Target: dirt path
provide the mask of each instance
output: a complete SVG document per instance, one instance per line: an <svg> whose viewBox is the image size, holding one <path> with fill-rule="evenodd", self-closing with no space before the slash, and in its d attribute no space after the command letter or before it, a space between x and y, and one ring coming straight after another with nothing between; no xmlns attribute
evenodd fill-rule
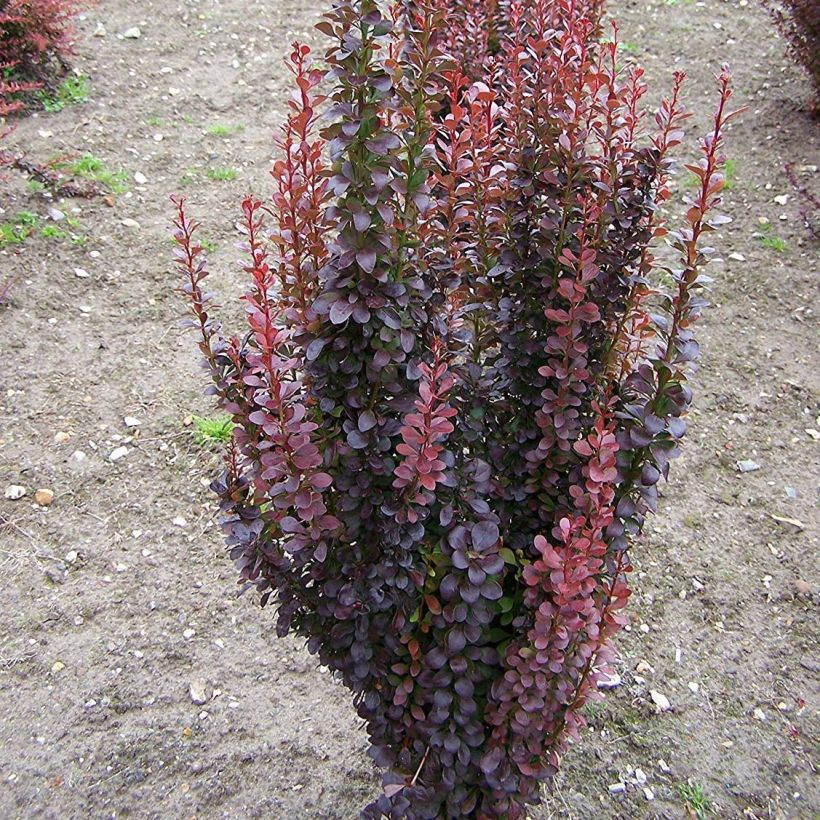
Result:
<svg viewBox="0 0 820 820"><path fill-rule="evenodd" d="M0 817L352 818L378 787L347 695L294 642L278 640L250 597L238 599L206 486L217 457L195 444L183 418L211 412L201 393L192 344L175 327L181 308L169 264L168 193L188 192L214 250L214 283L227 303L243 286L233 264L238 197L250 187L262 193L287 86L280 59L293 37L312 39L318 0L133 4L110 0L88 15L75 66L90 78L90 102L24 121L10 140L38 157L87 152L128 173L128 190L109 207L101 200L60 203L86 245L38 236L0 252L0 277L21 273L11 305L0 312L0 488L21 484L30 491L21 501L0 500ZM819 131L799 108L808 86L781 58L783 46L754 2L659 2L614 3L628 55L634 50L654 81L685 65L691 77L687 99L698 105L714 96L709 79L724 54L735 68L739 101L751 107L729 136L736 165L728 210L735 219L717 242L725 253L741 254L714 271L716 307L705 321L694 421L685 457L676 466L663 511L636 549L637 573L632 628L622 641L621 685L591 713L587 741L569 754L555 794L532 818L683 817L682 787L702 791L720 817L804 818L820 812L820 797L809 754L818 736L817 578L817 434L818 429L817 296L818 251L798 219L799 203L780 169L792 160L805 183L818 189ZM49 202L15 184L2 219L30 210L47 225ZM55 490L48 509L33 505L32 493L43 486ZM190 683L204 682L207 704L192 703ZM649 691L664 693L672 709L659 715ZM753 461L760 469L741 474L737 461ZM134 25L142 30L138 39L117 37Z"/></svg>

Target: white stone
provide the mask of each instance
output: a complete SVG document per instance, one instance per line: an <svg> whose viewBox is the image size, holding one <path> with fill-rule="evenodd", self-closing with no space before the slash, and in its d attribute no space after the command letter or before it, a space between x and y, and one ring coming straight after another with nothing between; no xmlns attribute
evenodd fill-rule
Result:
<svg viewBox="0 0 820 820"><path fill-rule="evenodd" d="M9 485L5 491L5 498L11 500L18 500L24 497L27 493L26 488L20 485Z"/></svg>
<svg viewBox="0 0 820 820"><path fill-rule="evenodd" d="M659 711L664 712L671 709L671 704L667 696L660 692L653 689L650 693L650 697L654 704L655 704Z"/></svg>
<svg viewBox="0 0 820 820"><path fill-rule="evenodd" d="M134 26L127 29L121 34L124 39L139 39L142 33L140 28L138 26Z"/></svg>
<svg viewBox="0 0 820 820"><path fill-rule="evenodd" d="M74 268L74 273L76 277L81 279L90 277L88 271L82 268Z"/></svg>
<svg viewBox="0 0 820 820"><path fill-rule="evenodd" d="M209 693L205 682L200 679L194 679L189 686L189 696L192 702L196 705L203 705L207 703L209 699Z"/></svg>
<svg viewBox="0 0 820 820"><path fill-rule="evenodd" d="M115 462L120 460L127 456L130 451L128 447L121 446L114 449L111 453L109 457L109 461Z"/></svg>

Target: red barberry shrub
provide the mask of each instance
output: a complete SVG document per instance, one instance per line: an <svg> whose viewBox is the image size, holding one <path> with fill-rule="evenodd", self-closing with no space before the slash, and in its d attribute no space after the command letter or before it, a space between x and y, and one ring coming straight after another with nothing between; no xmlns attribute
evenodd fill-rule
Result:
<svg viewBox="0 0 820 820"><path fill-rule="evenodd" d="M72 17L89 4L84 0L0 0L0 64L15 64L15 73L23 79L47 81L52 73L52 66L55 62L65 69L65 60L71 52L73 31Z"/></svg>
<svg viewBox="0 0 820 820"><path fill-rule="evenodd" d="M501 45L509 35L518 28L518 22L513 19L516 5L509 0L434 0L433 6L442 11L445 21L438 34L442 50L455 61L461 71L472 81L486 80L492 73L496 57L502 52ZM574 13L587 18L598 31L606 0L576 0ZM406 7L411 13L421 5L417 0L406 0ZM561 13L556 7L555 14Z"/></svg>
<svg viewBox="0 0 820 820"><path fill-rule="evenodd" d="M788 50L793 59L803 67L813 85L815 95L812 109L815 116L820 115L820 2L816 0L763 0L764 4L781 32L788 42Z"/></svg>
<svg viewBox="0 0 820 820"><path fill-rule="evenodd" d="M16 63L0 63L0 117L4 120L10 115L18 112L25 106L20 97L24 94L41 88L41 84L33 82L24 82L6 78L11 76L16 66ZM4 136L10 132L10 127L0 128L0 137Z"/></svg>
<svg viewBox="0 0 820 820"><path fill-rule="evenodd" d="M237 423L222 477L215 482L230 550L243 582L253 584L276 606L278 634L293 632L349 687L369 733L372 758L385 769L383 794L362 813L367 818L519 818L556 771L560 753L582 724L580 706L596 695L628 597L629 549L678 450L692 396L686 378L699 352L692 329L705 305L702 236L717 227L730 77L720 72L718 110L697 162L687 166L699 181L678 231L664 225L671 151L682 139L681 73L647 129L641 102L646 89L641 68L620 69L615 46L596 39L596 25L573 0L510 0L491 73L473 81L448 58L445 11L433 0L383 16L375 0L337 0L319 28L332 39L325 72L311 66L306 46L295 45L290 62L296 85L274 170L274 196L244 199L248 330L226 337L213 315L203 251L183 201L176 201L177 258L215 396ZM333 123L319 132L319 112L327 108Z"/></svg>

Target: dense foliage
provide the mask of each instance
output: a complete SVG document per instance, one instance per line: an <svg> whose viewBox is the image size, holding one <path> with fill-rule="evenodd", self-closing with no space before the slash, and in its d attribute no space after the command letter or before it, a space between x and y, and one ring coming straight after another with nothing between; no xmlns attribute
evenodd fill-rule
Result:
<svg viewBox="0 0 820 820"><path fill-rule="evenodd" d="M813 105L814 114L820 116L820 2L816 0L763 0L781 32L788 41L790 54L805 70L813 84L815 95Z"/></svg>
<svg viewBox="0 0 820 820"><path fill-rule="evenodd" d="M66 57L71 53L73 28L71 22L74 15L89 3L84 0L0 0L0 65L13 66L15 74L22 80L48 81L53 74L52 67L55 62L64 69Z"/></svg>
<svg viewBox="0 0 820 820"><path fill-rule="evenodd" d="M294 632L349 686L370 735L372 757L386 771L383 793L363 816L518 818L554 773L567 739L578 735L583 703L596 695L629 594L630 541L657 503L658 483L678 450L691 397L686 375L699 352L692 328L705 305L702 236L719 225L723 130L728 119L729 77L719 75L719 106L697 162L687 166L699 181L678 231L666 228L660 209L669 197L670 150L682 140L681 74L647 130L641 102L646 90L642 69L617 66L617 44L599 42L595 14L570 0L508 0L495 42L464 71L447 58L454 40L444 3L418 1L383 16L375 0L337 0L319 27L333 41L323 70L312 65L307 47L295 45L290 62L296 85L274 168L274 197L243 201L249 287L244 297L249 329L243 336L224 336L203 283L209 272L184 202L177 202L178 259L214 394L237 424L218 491L229 547L243 579L276 605L278 634ZM660 259L654 246L665 235L671 249ZM319 131L319 114L329 107L332 124Z"/></svg>

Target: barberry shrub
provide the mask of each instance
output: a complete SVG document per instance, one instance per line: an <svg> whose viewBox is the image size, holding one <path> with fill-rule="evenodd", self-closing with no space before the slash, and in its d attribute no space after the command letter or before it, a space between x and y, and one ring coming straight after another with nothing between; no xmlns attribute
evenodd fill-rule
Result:
<svg viewBox="0 0 820 820"><path fill-rule="evenodd" d="M59 69L66 69L66 60L72 51L73 35L72 17L89 4L86 0L0 0L0 64L13 67L14 74L21 80L33 80L47 83L54 74L55 63Z"/></svg>
<svg viewBox="0 0 820 820"><path fill-rule="evenodd" d="M788 42L788 51L795 61L802 66L813 85L814 95L812 110L815 116L820 116L820 3L815 0L763 0L764 4L781 32Z"/></svg>
<svg viewBox="0 0 820 820"><path fill-rule="evenodd" d="M686 378L699 352L692 329L706 303L703 236L721 224L722 146L731 93L728 72L718 75L719 105L697 161L686 166L699 180L677 231L664 224L672 150L682 139L681 73L647 128L642 69L619 67L615 44L598 41L595 22L572 0L509 0L502 34L483 80L470 80L447 53L447 8L437 0L398 6L386 17L375 0L337 0L319 27L333 42L320 70L304 45L295 45L289 62L295 88L273 171L273 196L243 200L247 330L241 335L224 335L206 288L207 264L185 201L176 201L177 258L214 395L236 423L223 475L215 482L228 543L242 580L275 605L279 635L294 632L349 687L368 730L373 760L385 770L383 792L362 814L368 818L519 818L556 771L561 752L582 726L581 705L596 696L629 595L630 547L679 448L692 395ZM333 124L319 130L320 113L327 111Z"/></svg>
<svg viewBox="0 0 820 820"><path fill-rule="evenodd" d="M12 74L16 66L16 63L0 63L0 119L5 121L7 117L20 111L24 106L21 96L27 93L41 88L41 84L33 82L24 82L11 79ZM0 126L0 138L4 137L12 130L11 126Z"/></svg>

